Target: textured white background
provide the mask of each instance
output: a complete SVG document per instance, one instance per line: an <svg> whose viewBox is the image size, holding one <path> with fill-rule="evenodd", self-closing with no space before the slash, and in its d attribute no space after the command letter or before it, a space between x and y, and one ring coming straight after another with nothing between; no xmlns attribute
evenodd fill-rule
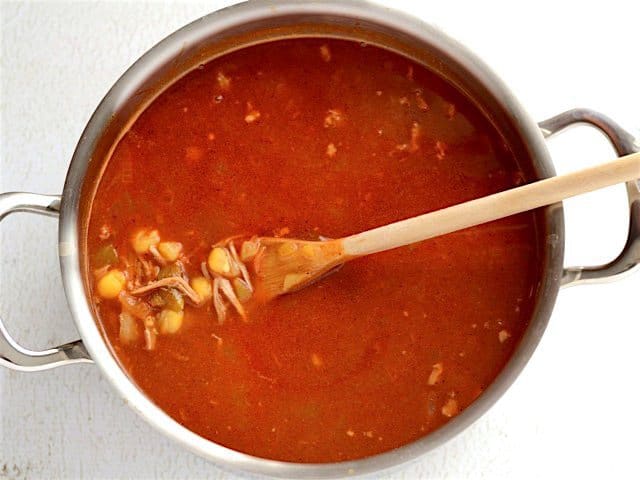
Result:
<svg viewBox="0 0 640 480"><path fill-rule="evenodd" d="M639 478L640 382L637 372L640 365L640 273L617 283L571 289L561 292L549 329L536 355L514 386L487 415L450 443L409 466L385 475L397 478ZM117 77L148 48L182 25L229 2L213 1L205 3L107 3L0 3L2 52L1 65L0 190L21 190L59 194L74 146L93 109ZM574 106L587 106L604 111L640 135L640 74L637 2L608 1L592 8L582 1L577 7L547 0L507 6L491 2L438 2L432 5L398 0L391 2L439 26L483 57L514 91L536 121ZM94 365L84 365L35 374L18 373L0 369L0 478L249 478L239 473L228 473L180 449L137 418L115 394ZM62 293L56 253L56 221L44 218L16 214L2 223L0 250L0 314L11 332L25 347L42 348L77 337ZM627 218L622 188L618 187L567 202L567 264L605 262L623 245ZM602 138L589 129L575 129L549 144L560 173L606 160L613 154Z"/></svg>

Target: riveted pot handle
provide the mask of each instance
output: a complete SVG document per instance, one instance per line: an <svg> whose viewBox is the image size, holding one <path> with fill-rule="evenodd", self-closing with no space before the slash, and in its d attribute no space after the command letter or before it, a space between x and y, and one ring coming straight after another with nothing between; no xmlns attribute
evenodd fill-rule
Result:
<svg viewBox="0 0 640 480"><path fill-rule="evenodd" d="M92 362L81 340L74 341L45 351L32 351L24 348L17 344L11 337L0 318L0 364L16 370L27 371L35 371L48 369L73 363L86 362ZM51 216L58 216L61 197L56 195L43 195L19 192L0 193L0 221L10 214L16 212L28 212Z"/></svg>
<svg viewBox="0 0 640 480"><path fill-rule="evenodd" d="M561 281L563 287L587 283L596 283L614 280L640 267L640 171L637 180L626 183L630 213L629 229L626 243L623 249L615 259L604 265L588 267L565 267ZM594 127L601 131L609 140L619 156L621 156L640 151L640 141L608 117L598 112L587 109L573 109L539 123L540 127L545 138L549 137L572 125L579 124L586 124Z"/></svg>

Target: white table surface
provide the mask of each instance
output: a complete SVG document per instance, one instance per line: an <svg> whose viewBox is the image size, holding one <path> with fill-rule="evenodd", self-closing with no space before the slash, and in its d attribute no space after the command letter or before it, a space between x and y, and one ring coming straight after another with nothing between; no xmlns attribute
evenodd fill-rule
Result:
<svg viewBox="0 0 640 480"><path fill-rule="evenodd" d="M387 478L639 478L640 384L640 273L615 283L562 290L546 335L524 373L494 408L460 436L412 465L383 475ZM74 146L93 109L117 77L148 48L182 25L228 2L217 1L202 3L110 3L0 3L2 49L0 82L0 190L21 190L59 194ZM640 136L640 64L637 2L608 1L592 7L583 2L575 6L549 0L500 6L495 2L428 2L389 1L441 27L483 57L512 89L535 120L540 120L574 106L587 106L604 111ZM82 365L29 375L0 368L0 478L250 478L246 474L225 471L181 449L144 423L118 397L94 365ZM56 220L14 214L0 227L0 313L10 332L25 346L38 349L77 338L62 292L56 252ZM623 189L616 187L567 202L567 264L609 261L624 242L627 218ZM613 153L604 140L591 129L575 129L549 143L560 173L609 159Z"/></svg>

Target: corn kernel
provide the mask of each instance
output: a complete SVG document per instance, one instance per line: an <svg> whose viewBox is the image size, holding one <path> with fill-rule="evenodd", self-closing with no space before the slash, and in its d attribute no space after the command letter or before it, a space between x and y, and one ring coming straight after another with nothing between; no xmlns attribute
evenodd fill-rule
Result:
<svg viewBox="0 0 640 480"><path fill-rule="evenodd" d="M209 255L207 264L210 270L215 273L222 275L228 274L231 270L231 266L228 255L225 249L220 247L216 247L212 249Z"/></svg>
<svg viewBox="0 0 640 480"><path fill-rule="evenodd" d="M159 234L157 230L143 230L136 232L132 239L132 244L135 251L139 254L143 254L149 252L149 247L153 245L157 245L160 241Z"/></svg>
<svg viewBox="0 0 640 480"><path fill-rule="evenodd" d="M159 326L161 334L172 334L177 332L181 328L183 320L184 314L182 311L178 312L171 310L167 310L165 309L160 312L158 319Z"/></svg>
<svg viewBox="0 0 640 480"><path fill-rule="evenodd" d="M158 245L158 250L162 257L169 262L173 262L177 259L180 254L182 250L182 244L179 242L160 242Z"/></svg>
<svg viewBox="0 0 640 480"><path fill-rule="evenodd" d="M199 296L203 301L212 298L212 286L210 281L203 277L196 277L191 280L191 286L193 289Z"/></svg>
<svg viewBox="0 0 640 480"><path fill-rule="evenodd" d="M112 299L117 297L124 287L126 280L125 276L120 270L110 270L98 281L97 290L100 297L107 299Z"/></svg>

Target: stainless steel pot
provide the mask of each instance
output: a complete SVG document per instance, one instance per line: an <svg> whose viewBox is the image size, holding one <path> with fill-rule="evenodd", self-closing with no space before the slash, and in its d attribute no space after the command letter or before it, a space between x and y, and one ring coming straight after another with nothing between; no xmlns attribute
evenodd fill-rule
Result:
<svg viewBox="0 0 640 480"><path fill-rule="evenodd" d="M469 95L510 141L519 158L529 159L524 167L539 178L554 175L554 170L543 139L573 124L589 123L605 134L620 156L640 150L638 141L607 117L587 109L571 110L536 125L502 83L485 65L462 46L420 20L392 10L363 2L274 0L258 0L238 5L213 13L186 26L165 39L140 58L114 85L92 116L76 147L61 196L14 192L0 194L0 219L13 212L25 211L59 217L59 254L65 291L73 317L82 339L44 351L31 351L18 346L0 321L0 363L15 370L34 371L81 362L95 362L128 404L148 422L169 437L215 463L263 474L286 477L332 477L376 471L409 461L442 444L467 427L487 410L507 389L532 355L544 331L560 287L614 279L637 268L640 262L640 181L627 183L630 212L628 240L622 252L610 263L596 267L563 268L564 229L562 204L546 208L542 214L547 243L542 267L544 272L530 326L510 361L489 388L468 408L437 431L398 449L360 460L328 464L298 464L262 459L231 450L200 437L180 425L156 406L141 392L120 367L102 337L87 299L83 255L83 236L91 195L112 148L137 115L170 84L198 65L218 55L249 45L283 37L324 36L353 39L390 48L429 66Z"/></svg>

